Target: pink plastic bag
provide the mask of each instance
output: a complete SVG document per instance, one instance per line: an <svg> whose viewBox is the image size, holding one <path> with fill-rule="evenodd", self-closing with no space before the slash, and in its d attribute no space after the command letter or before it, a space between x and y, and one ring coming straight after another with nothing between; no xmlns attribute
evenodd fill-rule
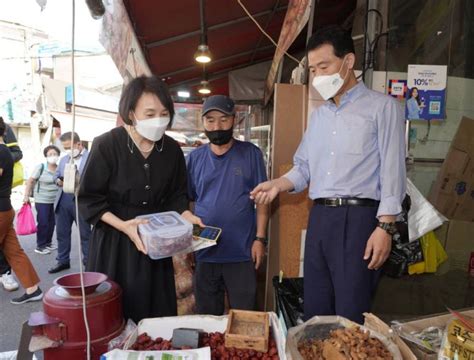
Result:
<svg viewBox="0 0 474 360"><path fill-rule="evenodd" d="M31 203L25 203L20 210L17 215L17 222L16 231L18 235L28 235L36 233L37 231L36 223L34 217L31 207Z"/></svg>

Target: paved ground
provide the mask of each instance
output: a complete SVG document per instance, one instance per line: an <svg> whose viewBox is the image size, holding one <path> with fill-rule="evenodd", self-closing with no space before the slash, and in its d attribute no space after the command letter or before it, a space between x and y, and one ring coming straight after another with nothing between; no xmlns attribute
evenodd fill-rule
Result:
<svg viewBox="0 0 474 360"><path fill-rule="evenodd" d="M19 343L21 327L24 321L28 321L29 313L42 310L42 301L34 302L21 305L14 305L10 303L11 299L22 295L24 290L20 287L17 291L11 292L7 292L0 285L0 353L17 349ZM52 286L54 279L70 272L79 272L78 243L78 236L76 228L74 224L72 239L73 245L71 255L71 269L52 275L47 272L48 268L55 264L56 250L48 255L41 255L34 252L36 241L36 235L23 236L19 237L20 243L33 264L41 279L40 286L45 293ZM18 194L13 194L14 206L17 210L19 206ZM54 235L52 243L56 243L56 239ZM36 354L37 358L42 358L41 354Z"/></svg>

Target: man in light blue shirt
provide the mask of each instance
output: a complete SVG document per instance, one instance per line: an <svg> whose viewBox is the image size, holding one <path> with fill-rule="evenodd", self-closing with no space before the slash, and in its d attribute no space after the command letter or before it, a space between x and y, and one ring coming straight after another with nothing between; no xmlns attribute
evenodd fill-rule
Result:
<svg viewBox="0 0 474 360"><path fill-rule="evenodd" d="M258 203L268 204L282 191L300 192L309 186L309 196L314 202L309 219L305 249L304 278L305 318L310 318L315 315L340 315L361 323L363 319L362 313L370 310L372 296L378 282L380 269L391 251L391 237L396 230L394 224L397 215L402 211L401 204L405 195L406 184L404 125L403 111L395 99L369 89L356 79L353 69L355 62L354 46L350 33L333 26L319 31L312 36L307 47L310 72L315 76L312 84L327 102L313 112L307 129L294 157L294 167L285 175L277 179L260 184L251 193L251 197Z"/></svg>

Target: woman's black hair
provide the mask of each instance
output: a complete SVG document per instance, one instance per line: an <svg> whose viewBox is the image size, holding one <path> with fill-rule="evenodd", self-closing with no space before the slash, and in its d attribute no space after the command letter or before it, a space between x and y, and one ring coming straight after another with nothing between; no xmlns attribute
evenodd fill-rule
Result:
<svg viewBox="0 0 474 360"><path fill-rule="evenodd" d="M4 136L4 135L6 131L6 125L2 117L0 115L0 136Z"/></svg>
<svg viewBox="0 0 474 360"><path fill-rule="evenodd" d="M415 98L416 102L417 100L418 105L421 105L421 102L419 96L419 91L417 87L412 87L410 90L410 98L413 97L413 90L417 89L417 96Z"/></svg>
<svg viewBox="0 0 474 360"><path fill-rule="evenodd" d="M57 147L53 145L49 145L47 146L43 149L44 158L45 157L47 157L47 153L51 150L55 150L58 156L60 155L60 149Z"/></svg>
<svg viewBox="0 0 474 360"><path fill-rule="evenodd" d="M355 53L354 43L350 32L337 25L331 25L322 28L316 31L311 37L308 41L306 51L308 52L313 50L325 44L333 45L334 53L337 57L342 58L346 55L350 53Z"/></svg>
<svg viewBox="0 0 474 360"><path fill-rule="evenodd" d="M170 115L170 122L169 127L171 127L175 111L173 102L167 86L164 82L155 76L142 76L134 79L126 86L122 93L119 105L119 113L124 122L129 125L132 125L132 121L129 117L129 112L135 110L138 100L144 93L148 93L156 95L163 105L168 111Z"/></svg>

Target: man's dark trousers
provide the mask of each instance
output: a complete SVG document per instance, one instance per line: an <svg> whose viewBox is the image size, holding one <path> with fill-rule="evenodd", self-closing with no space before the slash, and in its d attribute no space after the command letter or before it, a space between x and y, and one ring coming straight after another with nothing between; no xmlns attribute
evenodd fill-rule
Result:
<svg viewBox="0 0 474 360"><path fill-rule="evenodd" d="M380 271L368 270L369 261L363 259L366 245L369 238L376 227L378 221L376 217L377 206L351 206L329 207L322 205L313 205L310 214L305 245L304 264L304 306L305 320L317 315L339 315L359 323L363 323L363 317L362 313L370 310L373 295L380 276Z"/></svg>
<svg viewBox="0 0 474 360"><path fill-rule="evenodd" d="M58 244L58 251L57 260L59 264L70 264L71 239L71 229L72 225L76 220L75 201L73 195L69 194L63 193L56 208L56 233ZM91 229L89 224L79 215L79 226L83 256L83 264L87 263L89 245L89 241L91 234Z"/></svg>

